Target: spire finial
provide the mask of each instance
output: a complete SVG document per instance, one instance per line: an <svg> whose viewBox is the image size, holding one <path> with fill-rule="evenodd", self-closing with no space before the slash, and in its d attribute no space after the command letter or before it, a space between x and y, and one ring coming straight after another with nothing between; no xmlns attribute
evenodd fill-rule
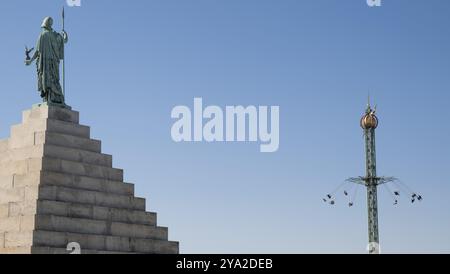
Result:
<svg viewBox="0 0 450 274"><path fill-rule="evenodd" d="M371 111L370 96L370 90L368 93L368 97L367 106L366 113L370 113Z"/></svg>

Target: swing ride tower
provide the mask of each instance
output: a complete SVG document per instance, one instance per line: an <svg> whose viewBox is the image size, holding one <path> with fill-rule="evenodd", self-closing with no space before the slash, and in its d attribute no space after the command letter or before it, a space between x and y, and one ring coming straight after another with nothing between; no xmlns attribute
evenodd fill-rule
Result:
<svg viewBox="0 0 450 274"><path fill-rule="evenodd" d="M375 132L379 121L376 115L375 116L376 109L372 109L369 102L366 111L360 122L362 128L364 131L366 160L366 177L362 178L365 183L367 190L368 227L369 243L369 253L374 254L379 254L379 242L378 219L378 210L377 191L379 180L376 171L376 157L375 136Z"/></svg>
<svg viewBox="0 0 450 274"><path fill-rule="evenodd" d="M368 233L369 243L368 248L369 254L380 254L378 218L378 186L383 185L387 189L394 201L394 205L397 205L401 194L400 190L402 187L402 192L409 194L405 197L410 197L413 204L417 201L421 202L423 198L395 177L381 177L377 176L376 157L375 132L379 124L379 121L376 115L376 107L372 108L369 101L366 110L360 121L360 125L364 132L366 164L366 174L363 176L349 178L334 191L326 196L323 201L333 206L336 204L336 193L339 192L346 183L351 183L352 187L355 187L355 192L353 198L350 195L348 189L344 189L344 195L350 198L349 207L353 207L357 192L359 186L363 186L367 192L368 229ZM398 190L392 192L387 185L392 183Z"/></svg>

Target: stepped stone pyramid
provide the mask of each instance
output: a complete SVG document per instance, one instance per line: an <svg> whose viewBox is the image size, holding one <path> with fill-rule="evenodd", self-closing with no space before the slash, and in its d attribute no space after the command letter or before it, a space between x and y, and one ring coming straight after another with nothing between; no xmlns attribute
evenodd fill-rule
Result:
<svg viewBox="0 0 450 274"><path fill-rule="evenodd" d="M79 124L79 112L53 106L41 105L23 112L22 124L12 126L10 139L0 140L0 253L39 254L51 254L70 253L67 249L68 244L74 242L80 245L82 254L128 253L175 254L179 253L179 243L168 241L168 228L157 226L156 213L145 212L145 199L134 197L134 184L123 183L123 170L112 168L112 155L101 154L101 141L90 139L90 128Z"/></svg>

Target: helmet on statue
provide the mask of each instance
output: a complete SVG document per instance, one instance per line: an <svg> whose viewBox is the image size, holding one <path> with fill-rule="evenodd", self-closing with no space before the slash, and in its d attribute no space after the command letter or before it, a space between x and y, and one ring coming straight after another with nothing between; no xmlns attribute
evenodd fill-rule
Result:
<svg viewBox="0 0 450 274"><path fill-rule="evenodd" d="M51 29L53 25L53 21L52 17L45 17L41 26L42 28L46 28Z"/></svg>

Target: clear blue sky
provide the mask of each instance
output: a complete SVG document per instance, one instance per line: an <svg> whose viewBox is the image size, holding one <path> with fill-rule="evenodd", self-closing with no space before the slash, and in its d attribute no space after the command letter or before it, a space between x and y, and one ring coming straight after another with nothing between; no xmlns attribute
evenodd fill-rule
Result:
<svg viewBox="0 0 450 274"><path fill-rule="evenodd" d="M378 170L380 174L397 176L424 196L424 203L412 205L405 200L396 208L384 188L380 190L380 235L383 252L450 252L450 183L446 173L450 165L450 130L448 105L450 100L450 2L445 0L384 0L381 8L369 8L363 0L340 1L298 0L140 0L130 1L82 0L82 7L66 9L66 26L70 39L67 49L67 100L72 107L81 112L81 122L92 127L92 136L103 141L103 152L114 155L114 166L125 170L126 180L136 184L138 195L148 198L148 209L159 213L159 224L170 227L170 239L181 241L181 253L364 253L367 239L365 196L361 190L355 207L350 209L342 202L335 207L326 206L320 199L346 178L364 174L364 146L359 122L369 89L379 111L380 125L377 131ZM10 125L20 122L21 112L40 100L36 91L35 68L23 66L23 44L34 45L43 16L55 16L56 29L60 29L59 13L65 0L16 0L1 2L0 77L1 81L0 138L8 137ZM279 105L281 114L280 150L273 154L260 153L258 144L173 143L170 134L172 108L177 105L192 105L194 97L203 97L205 105Z"/></svg>

